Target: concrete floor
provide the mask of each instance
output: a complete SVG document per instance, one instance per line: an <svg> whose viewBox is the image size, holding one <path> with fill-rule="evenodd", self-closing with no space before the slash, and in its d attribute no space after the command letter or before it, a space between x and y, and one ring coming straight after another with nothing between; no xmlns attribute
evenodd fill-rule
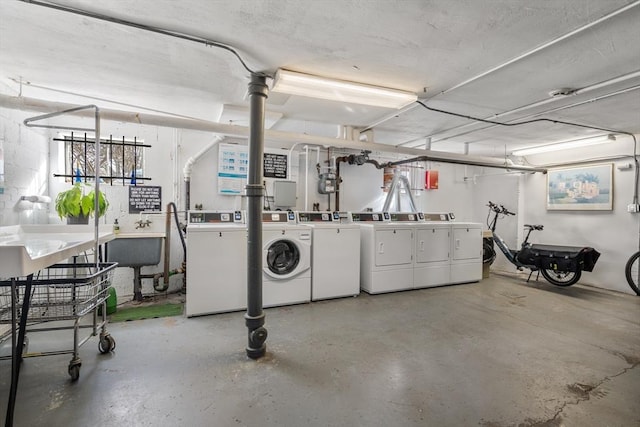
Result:
<svg viewBox="0 0 640 427"><path fill-rule="evenodd" d="M494 275L481 283L337 300L267 310L268 355L256 362L245 357L246 332L242 312L188 319L178 317L111 324L109 328L118 345L113 354L99 355L95 337L80 349L83 362L79 381L71 383L66 372L70 356L26 358L22 369L15 416L15 426L305 426L640 426L640 298L577 285L564 289L542 283L528 284L521 278ZM3 421L9 385L10 362L0 362L0 413ZM32 334L30 350L61 342L58 333ZM62 340L70 341L70 331L63 331Z"/></svg>

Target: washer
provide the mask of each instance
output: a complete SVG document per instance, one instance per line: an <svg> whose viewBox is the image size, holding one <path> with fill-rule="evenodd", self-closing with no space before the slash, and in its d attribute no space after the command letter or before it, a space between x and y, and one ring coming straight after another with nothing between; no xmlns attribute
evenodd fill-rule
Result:
<svg viewBox="0 0 640 427"><path fill-rule="evenodd" d="M418 219L416 214L393 214L394 222L390 213L386 212L351 213L352 222L361 226L361 248L360 281L361 289L368 293L372 294L412 289L414 285L413 281L414 269L414 238L415 224Z"/></svg>
<svg viewBox="0 0 640 427"><path fill-rule="evenodd" d="M309 302L311 297L311 255L312 233L311 228L297 224L295 212L290 211L278 211L274 212L262 212L263 228L263 307L270 307L300 303Z"/></svg>
<svg viewBox="0 0 640 427"><path fill-rule="evenodd" d="M236 311L246 309L247 303L247 231L244 222L244 214L240 211L190 211L188 215L187 236L187 267L188 265L186 304L185 310L188 317L200 315Z"/></svg>
<svg viewBox="0 0 640 427"><path fill-rule="evenodd" d="M297 212L298 224L306 226L311 228L313 241L311 255L312 278L311 283L311 301L350 296L357 296L360 292L360 226L353 224L341 223L339 212Z"/></svg>

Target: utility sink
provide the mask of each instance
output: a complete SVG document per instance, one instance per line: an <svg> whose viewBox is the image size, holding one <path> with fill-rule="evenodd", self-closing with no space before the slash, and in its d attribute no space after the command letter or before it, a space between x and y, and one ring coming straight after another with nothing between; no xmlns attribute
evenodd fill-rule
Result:
<svg viewBox="0 0 640 427"><path fill-rule="evenodd" d="M123 233L117 234L115 239L111 241L107 244L107 262L118 262L118 267L139 267L159 264L161 257L161 251L165 234L154 232L137 232L132 233Z"/></svg>

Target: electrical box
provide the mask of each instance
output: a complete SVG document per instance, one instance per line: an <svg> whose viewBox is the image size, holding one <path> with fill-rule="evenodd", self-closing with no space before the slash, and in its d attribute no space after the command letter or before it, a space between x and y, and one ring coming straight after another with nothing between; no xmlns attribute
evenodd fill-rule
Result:
<svg viewBox="0 0 640 427"><path fill-rule="evenodd" d="M439 179L437 170L427 170L425 173L425 189L438 189L438 183Z"/></svg>
<svg viewBox="0 0 640 427"><path fill-rule="evenodd" d="M296 206L296 181L291 181L278 180L273 182L273 197L275 206L281 208L290 208Z"/></svg>
<svg viewBox="0 0 640 427"><path fill-rule="evenodd" d="M318 190L318 194L330 194L336 192L336 173L319 173Z"/></svg>

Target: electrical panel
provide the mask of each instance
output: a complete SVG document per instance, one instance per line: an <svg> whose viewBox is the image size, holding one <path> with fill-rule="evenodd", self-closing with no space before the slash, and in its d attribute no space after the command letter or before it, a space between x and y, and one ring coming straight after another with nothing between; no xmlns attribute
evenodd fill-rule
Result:
<svg viewBox="0 0 640 427"><path fill-rule="evenodd" d="M336 192L336 173L319 173L318 190L318 194L330 194Z"/></svg>
<svg viewBox="0 0 640 427"><path fill-rule="evenodd" d="M278 180L273 182L273 197L275 206L281 208L288 208L296 206L296 181L288 181Z"/></svg>

